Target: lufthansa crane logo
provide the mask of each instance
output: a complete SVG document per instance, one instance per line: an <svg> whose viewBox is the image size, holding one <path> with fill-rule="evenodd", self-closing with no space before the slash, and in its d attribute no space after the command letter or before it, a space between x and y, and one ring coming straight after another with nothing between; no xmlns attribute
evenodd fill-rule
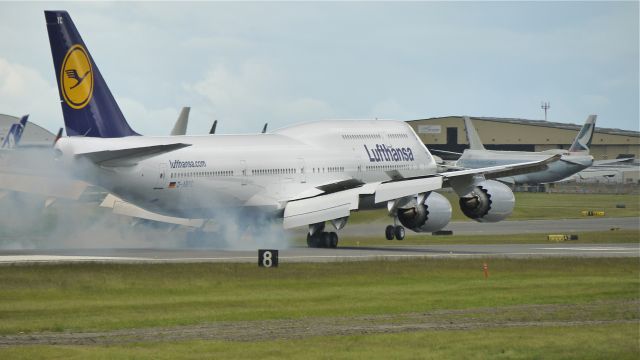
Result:
<svg viewBox="0 0 640 360"><path fill-rule="evenodd" d="M75 109L81 109L85 107L91 99L94 85L93 71L89 57L85 49L80 45L74 45L68 50L63 61L60 76L60 81L61 91L65 102L71 107Z"/></svg>

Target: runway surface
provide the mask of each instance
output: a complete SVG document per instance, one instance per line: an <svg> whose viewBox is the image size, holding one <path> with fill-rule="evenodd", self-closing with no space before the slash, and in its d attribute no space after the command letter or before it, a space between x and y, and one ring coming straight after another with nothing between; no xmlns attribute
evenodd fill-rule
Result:
<svg viewBox="0 0 640 360"><path fill-rule="evenodd" d="M373 247L349 247L334 249L312 249L301 247L279 250L280 263L307 262L327 262L384 259L388 260L414 258L457 258L474 257L478 258L497 257L522 258L535 257L640 257L640 244L578 244L563 243L559 244L520 244L480 245L400 245ZM210 262L231 262L246 263L257 262L257 250L174 249L67 249L63 250L0 250L0 264L32 263L83 262L134 263Z"/></svg>
<svg viewBox="0 0 640 360"><path fill-rule="evenodd" d="M579 232L608 231L612 228L617 228L623 230L640 230L640 218L636 217L611 218L601 217L589 217L591 218L573 219L547 220L527 220L505 221L494 223L478 223L474 221L455 221L448 224L445 230L450 230L459 235L490 235L509 234L532 233L560 233ZM344 236L383 236L386 223L375 223L371 224L348 224L340 233ZM407 230L407 237L416 234Z"/></svg>
<svg viewBox="0 0 640 360"><path fill-rule="evenodd" d="M534 244L451 245L434 244L414 245L404 245L396 241L384 246L368 247L341 247L337 249L313 249L302 247L280 249L279 258L281 263L296 262L317 262L350 261L382 259L487 257L509 257L513 258L534 257L640 257L640 244L576 244L571 242ZM101 249L88 249L50 249L0 250L0 264L33 263L86 262L128 263L201 262L257 262L257 250L182 249L160 248L137 249L133 248ZM473 222L453 222L447 228L457 234L476 234L480 235L526 233L569 233L591 231L607 231L613 228L628 230L640 230L640 218L591 218L586 219L509 221L492 224L480 224ZM341 236L382 236L385 223L351 224L340 232ZM412 235L407 231L408 238Z"/></svg>

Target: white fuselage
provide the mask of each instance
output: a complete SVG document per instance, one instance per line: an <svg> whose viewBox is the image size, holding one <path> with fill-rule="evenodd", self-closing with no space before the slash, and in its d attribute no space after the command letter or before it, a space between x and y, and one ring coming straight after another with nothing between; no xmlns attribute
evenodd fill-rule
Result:
<svg viewBox="0 0 640 360"><path fill-rule="evenodd" d="M287 201L321 194L324 186L382 181L436 173L436 162L409 125L401 121L360 120L315 121L286 128L268 134L153 137L138 136L119 138L90 138L74 137L61 139L56 146L66 161L72 164L78 177L105 188L114 194L144 209L166 215L193 218L207 218L227 209L241 207L276 213L282 211ZM143 159L127 166L91 164L80 166L75 158L87 153L175 143L189 144L191 146Z"/></svg>

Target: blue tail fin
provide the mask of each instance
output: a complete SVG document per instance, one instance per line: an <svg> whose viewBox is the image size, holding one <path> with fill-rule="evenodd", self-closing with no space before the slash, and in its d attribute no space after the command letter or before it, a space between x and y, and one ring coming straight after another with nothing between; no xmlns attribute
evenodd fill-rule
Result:
<svg viewBox="0 0 640 360"><path fill-rule="evenodd" d="M24 115L17 124L12 124L9 131L6 136L0 147L1 148L11 149L17 147L20 141L23 132L27 122L29 115Z"/></svg>
<svg viewBox="0 0 640 360"><path fill-rule="evenodd" d="M102 137L107 138L137 135L128 124L106 84L68 13L64 11L45 11L46 22L61 102L67 135L72 136Z"/></svg>

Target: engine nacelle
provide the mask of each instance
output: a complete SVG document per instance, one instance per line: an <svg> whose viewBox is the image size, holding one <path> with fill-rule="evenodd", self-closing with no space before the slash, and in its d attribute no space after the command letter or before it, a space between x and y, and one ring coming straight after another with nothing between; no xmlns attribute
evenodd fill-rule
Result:
<svg viewBox="0 0 640 360"><path fill-rule="evenodd" d="M411 208L406 209L400 208L397 214L398 218L402 225L416 232L432 232L440 230L446 226L450 222L452 212L451 205L445 197L438 193L434 192L429 192L421 203Z"/></svg>
<svg viewBox="0 0 640 360"><path fill-rule="evenodd" d="M508 186L500 182L492 180L486 180L479 183L472 192L459 199L460 207L462 211L466 216L479 222L497 222L503 220L511 214L515 205L515 198L513 193Z"/></svg>

